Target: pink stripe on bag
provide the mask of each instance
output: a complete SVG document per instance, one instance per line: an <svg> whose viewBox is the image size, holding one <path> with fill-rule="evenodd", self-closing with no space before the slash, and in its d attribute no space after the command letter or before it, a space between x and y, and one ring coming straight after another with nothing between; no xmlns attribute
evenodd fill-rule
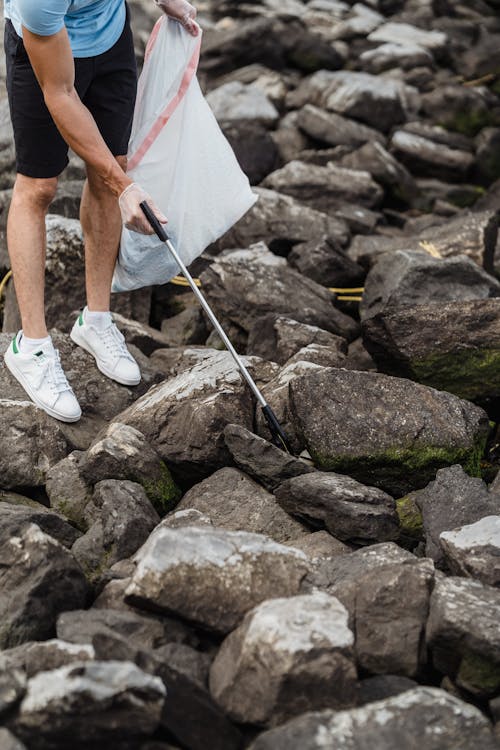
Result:
<svg viewBox="0 0 500 750"><path fill-rule="evenodd" d="M197 70L200 55L202 34L200 29L198 33L198 40L194 51L185 70L178 90L162 111L153 124L145 138L135 152L130 158L128 162L127 170L131 170L135 168L142 159L154 142L168 121L186 93L190 83ZM156 40L162 19L157 23L154 28L147 46L148 54L150 54Z"/></svg>
<svg viewBox="0 0 500 750"><path fill-rule="evenodd" d="M155 43L162 23L165 16L161 16L157 21L154 26L148 41L145 51L144 62L146 62L152 51Z"/></svg>

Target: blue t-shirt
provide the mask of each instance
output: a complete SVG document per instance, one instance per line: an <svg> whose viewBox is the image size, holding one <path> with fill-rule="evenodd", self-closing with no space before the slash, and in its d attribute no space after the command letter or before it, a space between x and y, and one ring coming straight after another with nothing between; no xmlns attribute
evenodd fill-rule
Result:
<svg viewBox="0 0 500 750"><path fill-rule="evenodd" d="M66 26L74 58L91 57L101 54L111 48L123 31L126 15L125 0L4 0L4 16L10 19L18 35L22 36L22 25L33 33L43 36L48 36L56 33Z"/></svg>

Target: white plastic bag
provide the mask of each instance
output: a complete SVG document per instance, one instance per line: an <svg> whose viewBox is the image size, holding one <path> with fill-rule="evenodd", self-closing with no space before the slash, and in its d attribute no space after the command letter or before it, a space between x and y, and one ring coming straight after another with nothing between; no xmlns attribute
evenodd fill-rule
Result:
<svg viewBox="0 0 500 750"><path fill-rule="evenodd" d="M144 66L139 81L138 94L128 153L128 175L145 189L168 219L166 230L175 248L186 265L190 264L203 250L231 227L258 200L201 91L196 75L202 37L201 28L196 38L186 32L178 22L163 15L155 25L148 44ZM112 282L112 293L168 282L180 270L166 247L156 236L142 235L124 228Z"/></svg>

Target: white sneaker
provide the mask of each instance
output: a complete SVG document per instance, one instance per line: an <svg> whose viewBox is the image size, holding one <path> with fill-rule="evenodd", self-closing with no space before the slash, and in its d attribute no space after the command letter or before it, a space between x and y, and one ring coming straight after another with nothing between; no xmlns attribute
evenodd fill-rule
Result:
<svg viewBox="0 0 500 750"><path fill-rule="evenodd" d="M34 352L24 353L19 349L19 342L22 334L22 329L14 337L4 355L5 365L22 386L33 402L51 416L65 422L74 422L79 420L82 414L81 409L74 393L66 378L60 362L59 351L50 344L43 346Z"/></svg>
<svg viewBox="0 0 500 750"><path fill-rule="evenodd" d="M74 324L70 336L73 341L94 356L98 369L105 375L121 384L132 386L137 385L141 379L140 369L136 361L127 349L123 335L112 320L108 326L101 330L86 322L82 311Z"/></svg>

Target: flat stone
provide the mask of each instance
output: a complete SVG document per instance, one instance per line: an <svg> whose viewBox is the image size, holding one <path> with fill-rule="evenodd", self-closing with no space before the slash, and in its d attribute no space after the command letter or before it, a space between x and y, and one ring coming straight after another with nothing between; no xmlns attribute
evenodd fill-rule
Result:
<svg viewBox="0 0 500 750"><path fill-rule="evenodd" d="M473 578L492 586L500 587L500 515L484 517L474 523L466 525L454 530L442 532L439 538L447 564L455 575L462 575Z"/></svg>
<svg viewBox="0 0 500 750"><path fill-rule="evenodd" d="M297 112L297 125L309 136L332 146L342 145L353 146L359 146L371 141L384 142L384 138L381 133L360 123L335 113L322 109L311 104L307 104Z"/></svg>
<svg viewBox="0 0 500 750"><path fill-rule="evenodd" d="M443 51L448 43L448 39L445 33L437 31L428 31L406 23L389 22L380 26L369 35L368 40L372 42L396 42L400 44L412 43L417 44L426 49L434 51Z"/></svg>
<svg viewBox="0 0 500 750"><path fill-rule="evenodd" d="M95 650L91 645L75 644L56 638L38 642L27 642L15 647L0 652L0 670L19 670L29 678L39 673L58 668L75 662L92 661L95 657Z"/></svg>

